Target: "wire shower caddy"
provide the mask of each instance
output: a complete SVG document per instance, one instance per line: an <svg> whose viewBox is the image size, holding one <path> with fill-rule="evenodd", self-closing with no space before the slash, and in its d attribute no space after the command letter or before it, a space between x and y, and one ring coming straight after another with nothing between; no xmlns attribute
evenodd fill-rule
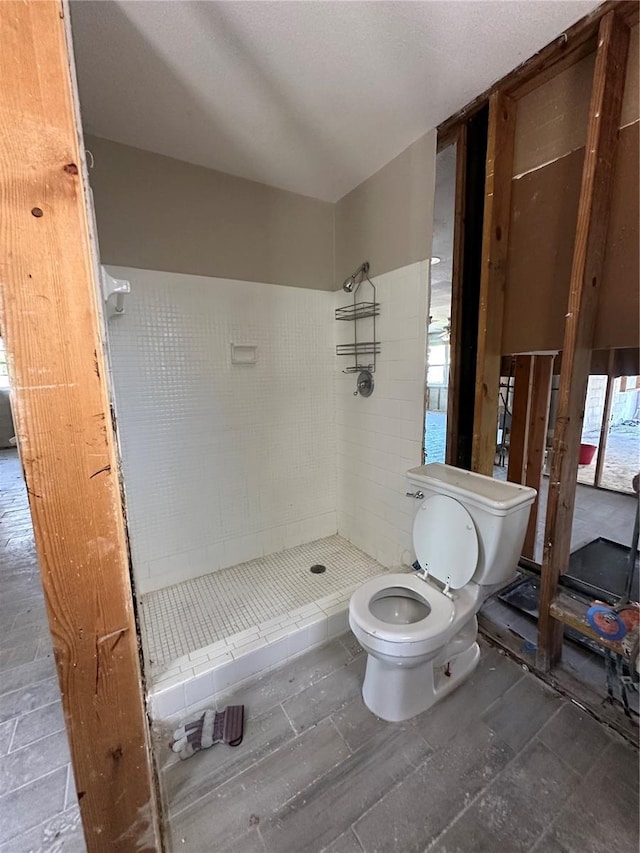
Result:
<svg viewBox="0 0 640 853"><path fill-rule="evenodd" d="M336 355L341 356L353 357L354 361L353 365L343 370L344 373L357 373L364 371L375 374L376 364L376 356L381 352L381 346L376 335L376 318L380 312L380 305L376 299L376 289L368 275L369 263L365 262L352 279L360 274L360 280L353 289L353 304L335 309L335 319L341 321L348 321L353 322L354 339L352 343L336 345ZM358 340L358 321L372 317L372 340ZM357 295L361 285L366 281L372 292L372 301L357 301ZM365 363L361 356L372 356L372 361Z"/></svg>

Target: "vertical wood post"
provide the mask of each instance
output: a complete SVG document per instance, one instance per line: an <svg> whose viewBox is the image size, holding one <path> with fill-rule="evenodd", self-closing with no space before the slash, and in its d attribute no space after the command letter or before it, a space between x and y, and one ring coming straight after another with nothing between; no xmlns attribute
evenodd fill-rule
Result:
<svg viewBox="0 0 640 853"><path fill-rule="evenodd" d="M505 279L509 230L516 109L515 102L498 91L491 95L489 103L489 118L483 235L474 420L472 452L472 470L492 476L496 449L497 421Z"/></svg>
<svg viewBox="0 0 640 853"><path fill-rule="evenodd" d="M0 55L0 324L6 341L16 430L23 464L87 848L92 853L99 851L151 851L159 849L155 792L143 692L118 469L90 243L89 220L83 193L83 153L79 146L80 130L76 125L75 94L64 20L68 7L54 0L0 3L1 50Z"/></svg>
<svg viewBox="0 0 640 853"><path fill-rule="evenodd" d="M609 349L607 380L598 448L594 480L594 485L598 487L601 485L601 481L605 458L609 431L609 424L613 399L613 391L615 382L614 371L615 357L616 349Z"/></svg>
<svg viewBox="0 0 640 853"><path fill-rule="evenodd" d="M459 127L456 137L456 159L454 225L452 267L452 286L450 332L450 364L447 403L447 416L445 457L447 464L456 465L458 460L460 373L461 329L461 309L463 293L464 235L466 176L467 144L467 128L464 124Z"/></svg>
<svg viewBox="0 0 640 853"><path fill-rule="evenodd" d="M521 484L525 483L532 390L534 357L530 355L517 355L515 359L513 404L512 409L507 478L509 481Z"/></svg>
<svg viewBox="0 0 640 853"><path fill-rule="evenodd" d="M568 302L554 439L554 455L549 487L541 584L537 663L539 669L548 670L560 659L562 645L563 625L551 616L549 608L556 593L559 578L568 568L581 432L599 289L606 243L615 155L624 86L629 37L629 28L613 10L601 18L591 97Z"/></svg>
<svg viewBox="0 0 640 853"><path fill-rule="evenodd" d="M535 355L534 359L531 404L530 403L525 485L535 488L538 493L531 509L522 552L523 556L533 560L535 556L535 548L540 490L542 483L550 403L554 355Z"/></svg>

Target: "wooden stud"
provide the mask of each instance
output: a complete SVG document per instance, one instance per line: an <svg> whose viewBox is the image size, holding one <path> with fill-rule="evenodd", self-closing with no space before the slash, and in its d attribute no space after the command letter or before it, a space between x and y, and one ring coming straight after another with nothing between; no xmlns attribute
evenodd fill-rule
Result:
<svg viewBox="0 0 640 853"><path fill-rule="evenodd" d="M550 404L554 359L554 355L534 355L532 393L530 406L525 478L524 484L536 489L538 493L530 511L529 521L522 552L524 557L534 560L540 490L542 484Z"/></svg>
<svg viewBox="0 0 640 853"><path fill-rule="evenodd" d="M474 419L472 458L472 470L492 476L495 461L504 295L509 228L516 108L512 100L497 92L490 97L482 256Z"/></svg>
<svg viewBox="0 0 640 853"><path fill-rule="evenodd" d="M553 618L549 608L556 594L559 577L568 569L580 441L587 382L589 372L598 294L606 242L615 154L622 102L630 30L614 11L601 19L588 120L587 136L570 284L554 439L554 456L549 486L541 589L537 665L546 671L560 659L562 644L562 623Z"/></svg>
<svg viewBox="0 0 640 853"><path fill-rule="evenodd" d="M515 359L513 404L512 410L507 479L511 482L522 484L525 482L530 418L530 408L532 396L533 369L534 357L530 355L518 355Z"/></svg>
<svg viewBox="0 0 640 853"><path fill-rule="evenodd" d="M84 163L65 28L68 7L56 1L14 2L0 2L0 26L4 40L0 56L0 180L1 326L7 349L15 423L26 482L86 842L88 851L152 851L160 849L154 780L145 709L117 458L99 316L88 212L84 200Z"/></svg>
<svg viewBox="0 0 640 853"><path fill-rule="evenodd" d="M447 406L446 440L445 457L447 464L456 465L458 458L460 375L461 323L461 312L463 292L464 238L466 175L467 145L467 125L460 125L456 137L456 161L453 244L452 263L452 284L450 334L450 361Z"/></svg>
<svg viewBox="0 0 640 853"><path fill-rule="evenodd" d="M594 480L594 485L600 488L607 445L609 429L609 424L613 399L613 391L615 383L614 367L616 350L612 348L609 352L607 376L607 381L598 448Z"/></svg>

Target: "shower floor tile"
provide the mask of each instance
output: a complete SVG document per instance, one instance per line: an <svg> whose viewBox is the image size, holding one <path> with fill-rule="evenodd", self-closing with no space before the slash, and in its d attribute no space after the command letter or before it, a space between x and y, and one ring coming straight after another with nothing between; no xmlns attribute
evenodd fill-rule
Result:
<svg viewBox="0 0 640 853"><path fill-rule="evenodd" d="M141 624L145 657L153 674L166 669L172 661L218 641L245 631L249 642L252 628L322 599L388 570L340 536L335 535L225 569L144 595L141 601ZM327 566L323 574L311 574L310 567L315 564Z"/></svg>

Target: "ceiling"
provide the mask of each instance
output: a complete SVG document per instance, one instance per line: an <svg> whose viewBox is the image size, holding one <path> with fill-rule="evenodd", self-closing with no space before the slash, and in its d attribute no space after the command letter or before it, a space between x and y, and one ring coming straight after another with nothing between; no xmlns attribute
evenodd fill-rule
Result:
<svg viewBox="0 0 640 853"><path fill-rule="evenodd" d="M507 0L404 2L229 2L78 0L72 3L72 21L84 130L99 136L328 201L335 201L597 5L593 0Z"/></svg>

